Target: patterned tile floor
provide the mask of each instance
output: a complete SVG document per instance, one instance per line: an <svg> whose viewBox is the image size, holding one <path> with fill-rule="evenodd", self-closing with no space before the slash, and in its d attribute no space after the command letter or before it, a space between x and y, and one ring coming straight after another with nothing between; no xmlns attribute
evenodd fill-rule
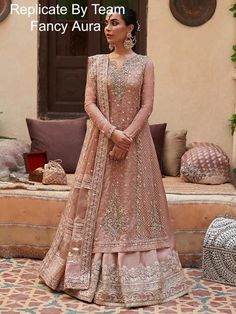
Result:
<svg viewBox="0 0 236 314"><path fill-rule="evenodd" d="M162 305L146 307L135 309L123 309L115 307L109 307L99 306L82 302L63 293L53 292L46 286L38 281L37 270L41 260L36 260L19 258L11 259L0 259L0 314L10 314L27 313L36 314L40 313L45 314L85 314L89 313L100 314L115 314L119 313L126 314L150 314L203 313L212 313L231 314L236 313L236 287L229 286L207 281L201 280L201 270L195 269L185 269L186 274L191 287L190 294Z"/></svg>

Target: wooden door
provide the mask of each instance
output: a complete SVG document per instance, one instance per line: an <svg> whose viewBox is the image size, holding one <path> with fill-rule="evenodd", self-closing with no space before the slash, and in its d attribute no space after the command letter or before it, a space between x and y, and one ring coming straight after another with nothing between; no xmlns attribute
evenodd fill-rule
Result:
<svg viewBox="0 0 236 314"><path fill-rule="evenodd" d="M38 116L43 119L73 118L84 115L84 94L86 79L86 75L87 57L94 54L101 53L109 53L108 47L103 30L104 20L106 15L94 14L94 6L91 4L99 4L102 6L120 6L124 5L133 8L137 13L139 21L141 25L141 30L137 35L137 53L146 54L146 18L147 0L45 0L41 0L38 2L42 5L50 6L54 5L67 6L68 10L68 14L59 16L51 15L41 15L39 23L61 23L68 25L65 33L55 31L39 32L39 63L38 71L39 75L38 86ZM76 20L80 23L86 24L92 22L101 24L101 31L89 30L91 31L83 31L76 29L72 30ZM72 4L79 4L84 7L88 6L88 11L84 17L72 15L70 9Z"/></svg>

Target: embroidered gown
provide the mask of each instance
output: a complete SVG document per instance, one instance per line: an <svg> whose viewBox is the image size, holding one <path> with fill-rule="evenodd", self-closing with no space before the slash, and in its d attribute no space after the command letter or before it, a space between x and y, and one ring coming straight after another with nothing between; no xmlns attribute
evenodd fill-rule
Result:
<svg viewBox="0 0 236 314"><path fill-rule="evenodd" d="M173 233L171 229L167 203L157 157L148 122L148 118L153 110L154 90L154 64L148 56L134 54L120 66L105 53L88 57L87 80L85 94L85 109L89 117L83 146L75 174L75 180L53 242L42 263L39 272L39 277L52 289L64 292L81 300L102 305L115 305L130 307L149 305L162 303L187 293L187 287L183 271L175 247ZM111 133L115 127L134 138L124 160L115 161L108 158L114 144L111 138Z"/></svg>

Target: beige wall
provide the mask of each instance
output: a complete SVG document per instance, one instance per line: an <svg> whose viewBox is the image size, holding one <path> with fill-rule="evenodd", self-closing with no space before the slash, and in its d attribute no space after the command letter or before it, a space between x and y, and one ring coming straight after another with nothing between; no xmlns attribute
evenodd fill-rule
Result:
<svg viewBox="0 0 236 314"><path fill-rule="evenodd" d="M27 116L32 117L36 117L37 105L37 32L30 32L30 19L25 16L9 15L4 21L0 23L0 104L0 111L4 111L0 116L0 135L15 137L29 141L25 120ZM23 5L31 5L37 2L32 0L13 0L12 3L17 3Z"/></svg>
<svg viewBox="0 0 236 314"><path fill-rule="evenodd" d="M169 129L174 130L182 128L188 128L188 142L195 141L209 141L219 144L231 157L232 153L232 139L228 125L228 119L234 110L235 94L236 87L231 75L234 67L230 59L232 52L232 46L236 40L235 22L229 9L234 0L219 0L216 12L210 21L199 27L190 27L180 24L171 14L167 0L149 0L148 17L148 55L154 60L156 71L156 97L154 111L149 119L151 123L167 121ZM28 135L25 122L25 117L36 117L37 113L37 32L30 32L30 20L26 16L9 16L0 25L0 96L0 111L5 112L0 117L0 135L14 136L28 141ZM37 0L13 0L13 3L28 5L36 4Z"/></svg>
<svg viewBox="0 0 236 314"><path fill-rule="evenodd" d="M178 22L172 15L169 8L169 1L163 0L149 0L148 17L148 53L155 63L156 71L156 88L155 92L156 98L154 110L150 118L150 122L167 122L170 131L185 127L188 131L188 142L195 141L209 141L220 145L231 157L233 140L228 125L228 120L234 111L235 93L236 88L235 82L232 78L232 73L234 66L230 59L232 52L232 46L236 41L236 20L232 17L232 13L228 10L235 1L231 0L218 0L215 14L208 22L198 27L189 27Z"/></svg>

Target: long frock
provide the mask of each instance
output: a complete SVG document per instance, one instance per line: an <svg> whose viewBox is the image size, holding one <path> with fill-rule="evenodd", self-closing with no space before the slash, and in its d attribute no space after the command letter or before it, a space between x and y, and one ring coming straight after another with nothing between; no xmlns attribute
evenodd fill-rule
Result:
<svg viewBox="0 0 236 314"><path fill-rule="evenodd" d="M125 307L135 307L162 303L187 293L188 289L182 268L175 247L173 232L171 228L167 202L157 157L148 122L148 118L153 111L154 91L154 65L150 57L134 53L120 66L105 53L88 57L87 82L85 92L85 110L89 117L86 134L75 175L75 180L53 242L40 267L39 276L47 286L55 290L64 292L81 300L102 305L117 305ZM134 138L124 160L111 160L108 156L114 145L110 135L115 127Z"/></svg>

